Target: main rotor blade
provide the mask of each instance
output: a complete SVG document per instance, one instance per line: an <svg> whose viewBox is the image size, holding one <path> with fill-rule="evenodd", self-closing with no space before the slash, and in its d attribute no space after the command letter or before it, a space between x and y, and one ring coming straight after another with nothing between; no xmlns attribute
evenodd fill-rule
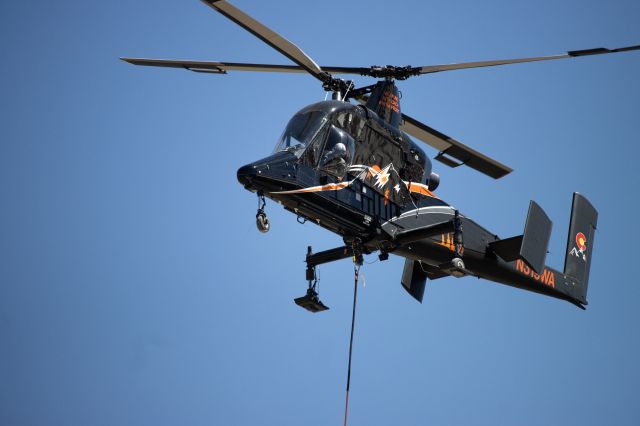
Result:
<svg viewBox="0 0 640 426"><path fill-rule="evenodd" d="M456 167L462 165L466 165L495 179L501 178L512 171L511 168L481 153L405 114L402 114L403 121L400 126L401 130L435 148L440 151L435 159L451 167ZM458 162L451 159L459 160Z"/></svg>
<svg viewBox="0 0 640 426"><path fill-rule="evenodd" d="M457 167L463 165L468 166L495 179L500 178L510 173L513 169L477 151L454 139L403 113L402 116L402 121L399 127L403 131L438 150L439 152L435 159L450 167ZM362 104L366 104L369 97L366 95L356 96L357 101Z"/></svg>
<svg viewBox="0 0 640 426"><path fill-rule="evenodd" d="M306 71L321 81L326 81L326 74L310 57L294 44L248 15L225 0L201 0L201 1L239 25L244 28L287 57Z"/></svg>
<svg viewBox="0 0 640 426"><path fill-rule="evenodd" d="M294 73L307 73L308 71L298 65L260 64L238 63L211 61L173 60L161 59L130 58L122 57L121 60L135 65L177 68L182 68L196 72L205 72L217 74L223 74L229 71L279 72ZM331 74L360 74L366 70L365 68L347 67L330 67L323 67L323 70Z"/></svg>
<svg viewBox="0 0 640 426"><path fill-rule="evenodd" d="M626 47L613 49L600 48L572 51L563 54L548 56L513 59L495 60L450 64L427 66L419 67L420 74L434 73L437 72L463 69L495 66L519 63L541 61L561 59L572 58L576 57L614 53L636 50L640 50L640 45Z"/></svg>

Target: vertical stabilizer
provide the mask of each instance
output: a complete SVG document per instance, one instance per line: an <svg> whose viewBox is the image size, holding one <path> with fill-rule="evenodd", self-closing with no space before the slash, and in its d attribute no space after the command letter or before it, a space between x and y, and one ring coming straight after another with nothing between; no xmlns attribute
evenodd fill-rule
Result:
<svg viewBox="0 0 640 426"><path fill-rule="evenodd" d="M405 263L401 283L408 293L419 302L422 303L427 279L427 273L422 270L420 262L408 259L405 259Z"/></svg>
<svg viewBox="0 0 640 426"><path fill-rule="evenodd" d="M598 215L597 211L585 197L578 193L574 193L564 269L564 273L568 281L572 283L574 287L572 291L574 297L582 303L586 305L586 298L588 283L590 266Z"/></svg>

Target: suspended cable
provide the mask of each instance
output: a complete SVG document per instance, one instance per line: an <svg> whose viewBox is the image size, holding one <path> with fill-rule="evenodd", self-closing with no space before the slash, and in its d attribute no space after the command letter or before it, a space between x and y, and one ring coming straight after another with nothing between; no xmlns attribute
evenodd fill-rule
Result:
<svg viewBox="0 0 640 426"><path fill-rule="evenodd" d="M344 426L348 426L347 425L349 398L350 384L352 360L352 355L355 321L356 311L357 293L359 273L360 268L362 264L362 256L354 256L354 291L353 304L351 328L350 341L349 348L348 369L347 374L346 397L345 405Z"/></svg>

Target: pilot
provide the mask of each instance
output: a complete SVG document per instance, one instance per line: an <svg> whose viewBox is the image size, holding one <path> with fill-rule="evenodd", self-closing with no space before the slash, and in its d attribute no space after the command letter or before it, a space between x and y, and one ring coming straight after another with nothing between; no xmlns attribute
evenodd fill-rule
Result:
<svg viewBox="0 0 640 426"><path fill-rule="evenodd" d="M344 158L347 154L347 150L345 144L341 142L337 142L331 150L327 152L326 157L327 161L335 158L339 158L345 161Z"/></svg>
<svg viewBox="0 0 640 426"><path fill-rule="evenodd" d="M337 176L338 180L342 180L346 171L347 165L347 161L346 159L348 155L347 149L344 143L338 142L330 150L325 153L323 163L327 166L331 168Z"/></svg>

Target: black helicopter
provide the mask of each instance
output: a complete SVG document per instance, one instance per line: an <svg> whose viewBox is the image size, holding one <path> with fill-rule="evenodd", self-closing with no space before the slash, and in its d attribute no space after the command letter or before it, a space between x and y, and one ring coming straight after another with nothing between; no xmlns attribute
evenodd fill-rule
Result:
<svg viewBox="0 0 640 426"><path fill-rule="evenodd" d="M120 58L135 65L181 68L196 72L219 74L236 71L309 73L321 82L324 89L332 93L332 99L306 106L290 120L272 155L242 167L237 172L238 181L248 190L257 193L260 205L256 218L259 231L268 232L270 225L264 210L265 197L275 200L302 220L309 220L343 237L345 246L317 253L308 248L306 278L309 284L306 296L296 299L296 303L314 313L327 309L316 293L316 265L352 257L361 264L363 255L378 251L381 260L386 260L391 253L406 258L401 284L417 301L422 301L427 279L474 276L564 300L584 309L598 212L582 194L574 193L564 270L559 271L544 265L552 223L539 205L531 201L522 235L501 239L462 214L435 195L439 180L428 157L409 135L437 149L436 160L450 167L465 165L496 179L510 173L512 169L402 113L395 81L436 72L640 50L640 46L611 49L601 48L573 51L561 55L416 67L374 66L368 68L319 66L298 47L224 0L201 0L206 4L256 36L297 64L284 65L130 58ZM336 78L335 74L354 74L380 79L375 85L357 88L352 81Z"/></svg>

